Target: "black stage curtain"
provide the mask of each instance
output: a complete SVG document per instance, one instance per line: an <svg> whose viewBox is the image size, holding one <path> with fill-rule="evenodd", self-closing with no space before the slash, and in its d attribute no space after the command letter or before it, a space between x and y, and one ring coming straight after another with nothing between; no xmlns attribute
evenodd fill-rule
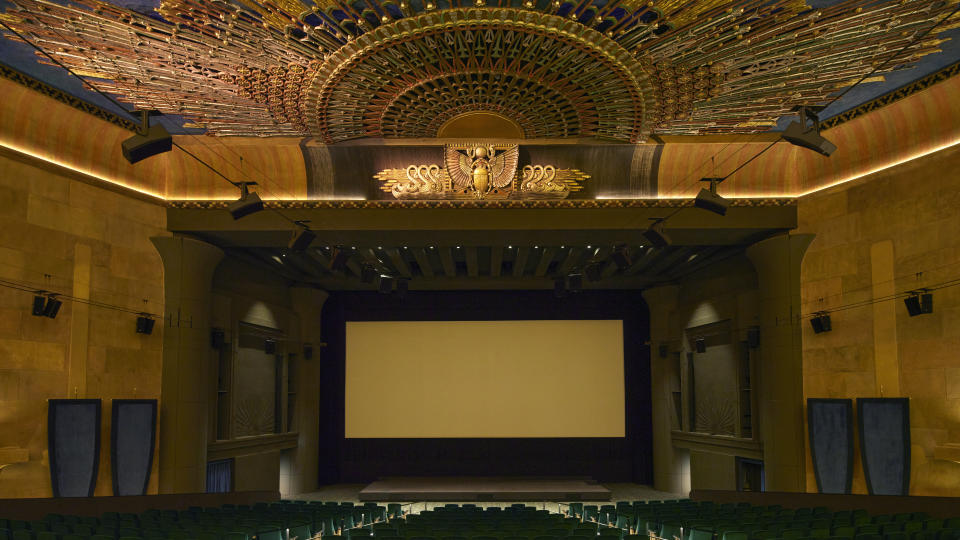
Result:
<svg viewBox="0 0 960 540"><path fill-rule="evenodd" d="M385 476L589 476L599 481L652 482L651 392L648 308L639 291L585 291L557 299L551 291L410 291L405 298L373 292L334 292L324 305L321 331L326 344L321 356L319 479L322 484L342 482L368 482ZM624 320L625 438L419 439L348 439L344 438L345 348L345 322L352 321L538 320L590 320L620 319ZM396 411L397 421L402 421L403 411ZM584 359L584 369L589 369L589 359Z"/></svg>

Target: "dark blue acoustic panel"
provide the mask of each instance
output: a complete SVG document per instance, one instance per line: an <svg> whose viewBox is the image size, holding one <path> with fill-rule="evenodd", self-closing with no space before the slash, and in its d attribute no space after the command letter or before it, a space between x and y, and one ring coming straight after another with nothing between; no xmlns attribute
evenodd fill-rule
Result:
<svg viewBox="0 0 960 540"><path fill-rule="evenodd" d="M149 481L153 458L157 417L157 400L112 400L111 454L113 489L114 495L145 495Z"/></svg>
<svg viewBox="0 0 960 540"><path fill-rule="evenodd" d="M853 443L854 426L853 419L853 404L851 399L827 399L809 398L807 402L807 408L809 439L816 481L819 493L830 493L847 494L851 492L853 473L853 460L854 456Z"/></svg>
<svg viewBox="0 0 960 540"><path fill-rule="evenodd" d="M48 445L52 490L54 497L88 497L93 495L96 483L99 463L101 404L100 399L81 399L73 400L51 399L48 403Z"/></svg>
<svg viewBox="0 0 960 540"><path fill-rule="evenodd" d="M868 491L871 495L908 495L910 474L910 441L909 400L905 398L863 398L857 400L858 418L861 453Z"/></svg>

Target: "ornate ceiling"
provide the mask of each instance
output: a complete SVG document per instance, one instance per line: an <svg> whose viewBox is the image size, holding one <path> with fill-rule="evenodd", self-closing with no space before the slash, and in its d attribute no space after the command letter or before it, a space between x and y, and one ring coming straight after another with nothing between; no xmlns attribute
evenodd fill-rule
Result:
<svg viewBox="0 0 960 540"><path fill-rule="evenodd" d="M183 116L215 135L313 135L328 143L368 137L433 137L451 119L474 112L495 113L515 123L526 138L595 137L624 142L641 142L652 134L748 133L768 130L796 105L822 102L877 66L948 14L959 0L847 0L815 10L801 0L383 0L164 0L154 13L144 14L98 0L77 0L69 4L42 0L18 0L2 17L5 22L100 88L138 106ZM956 18L901 52L886 68L904 67L939 49L941 31L960 26Z"/></svg>

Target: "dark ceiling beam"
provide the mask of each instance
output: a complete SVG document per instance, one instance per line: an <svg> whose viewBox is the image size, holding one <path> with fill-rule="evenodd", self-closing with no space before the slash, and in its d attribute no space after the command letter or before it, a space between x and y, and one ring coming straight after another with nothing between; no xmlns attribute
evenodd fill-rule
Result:
<svg viewBox="0 0 960 540"><path fill-rule="evenodd" d="M490 276L495 278L501 276L503 258L504 248L497 246L492 246L491 249Z"/></svg>
<svg viewBox="0 0 960 540"><path fill-rule="evenodd" d="M399 248L387 248L386 252L395 269L396 269L400 276L408 278L412 277L412 273L403 256Z"/></svg>
<svg viewBox="0 0 960 540"><path fill-rule="evenodd" d="M429 278L434 277L434 271L427 254L425 248L412 248L413 255L424 277Z"/></svg>
<svg viewBox="0 0 960 540"><path fill-rule="evenodd" d="M453 256L452 248L447 247L438 248L442 266L445 276L452 278L457 276L456 267Z"/></svg>
<svg viewBox="0 0 960 540"><path fill-rule="evenodd" d="M479 277L478 252L478 248L473 246L469 246L465 248L465 259L467 267L467 274L471 277Z"/></svg>
<svg viewBox="0 0 960 540"><path fill-rule="evenodd" d="M531 251L531 248L524 246L518 248L516 257L514 260L512 272L514 277L522 277Z"/></svg>
<svg viewBox="0 0 960 540"><path fill-rule="evenodd" d="M651 217L662 216L666 208L560 208L514 210L485 208L375 209L296 209L297 218L311 219L311 227L318 235L315 245L338 245L364 247L383 245L405 245L415 236L422 244L477 246L504 245L596 245L638 242ZM684 210L668 220L665 230L675 245L739 245L758 232L772 234L797 227L796 205L778 206L730 207L725 217L702 211ZM213 240L222 239L221 245L286 247L290 234L290 223L274 212L260 212L235 221L224 209L197 209L167 208L167 226L171 232L194 233Z"/></svg>
<svg viewBox="0 0 960 540"><path fill-rule="evenodd" d="M549 266L553 259L553 257L556 249L547 247L542 249L540 258L535 269L534 274L537 277L543 277L549 269Z"/></svg>

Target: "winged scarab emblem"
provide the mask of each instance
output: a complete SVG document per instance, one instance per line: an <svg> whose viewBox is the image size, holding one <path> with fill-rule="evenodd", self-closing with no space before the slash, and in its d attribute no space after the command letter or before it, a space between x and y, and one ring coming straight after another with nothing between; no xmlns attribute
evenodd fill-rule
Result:
<svg viewBox="0 0 960 540"><path fill-rule="evenodd" d="M483 198L491 191L502 189L510 185L515 178L519 155L518 146L512 145L504 149L498 149L493 146L482 146L478 145L465 150L452 146L446 146L445 151L445 164L454 189L465 192L472 190L477 198Z"/></svg>

